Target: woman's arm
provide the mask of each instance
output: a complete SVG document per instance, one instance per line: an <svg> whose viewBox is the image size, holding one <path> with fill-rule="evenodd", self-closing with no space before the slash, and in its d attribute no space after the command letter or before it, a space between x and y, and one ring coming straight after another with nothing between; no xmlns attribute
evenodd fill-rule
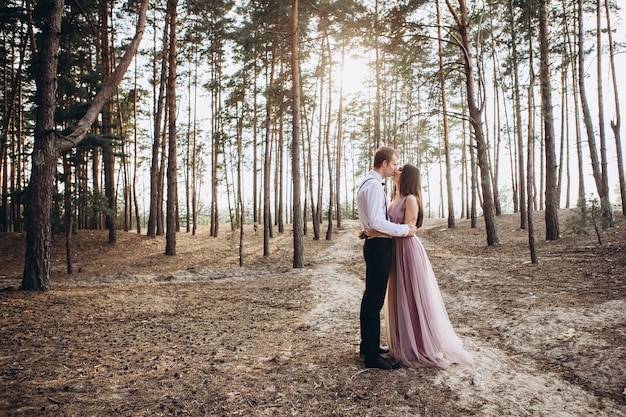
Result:
<svg viewBox="0 0 626 417"><path fill-rule="evenodd" d="M408 195L405 202L405 214L404 223L410 225L416 225L417 218L419 210L419 206L417 202L417 199L415 195Z"/></svg>

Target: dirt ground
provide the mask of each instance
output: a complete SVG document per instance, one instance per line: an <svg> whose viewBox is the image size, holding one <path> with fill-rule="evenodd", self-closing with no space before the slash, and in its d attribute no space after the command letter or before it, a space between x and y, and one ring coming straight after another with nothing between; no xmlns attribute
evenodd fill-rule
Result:
<svg viewBox="0 0 626 417"><path fill-rule="evenodd" d="M356 222L346 221L329 242L305 237L305 269L292 270L291 231L272 237L271 256L262 258L262 235L246 230L245 267L238 267L238 240L223 225L218 238L211 238L205 228L196 235L178 233L177 257L164 256L164 238L150 239L134 233L119 232L116 247L106 244L107 233L82 231L73 238L75 274L65 274L64 240L54 241L52 290L43 294L18 291L23 261L24 235L0 233L0 403L0 416L386 416L626 416L626 235L620 214L618 226L602 233L602 246L593 233L545 243L541 211L535 214L539 265L530 264L527 233L518 228L519 215L500 216L497 221L500 246L487 247L482 218L477 229L470 229L468 220L458 220L455 229L447 229L443 220L429 220L419 234L433 263L452 323L476 362L443 370L424 368L389 371L364 369L358 357L359 332L358 313L363 287L364 266Z"/></svg>

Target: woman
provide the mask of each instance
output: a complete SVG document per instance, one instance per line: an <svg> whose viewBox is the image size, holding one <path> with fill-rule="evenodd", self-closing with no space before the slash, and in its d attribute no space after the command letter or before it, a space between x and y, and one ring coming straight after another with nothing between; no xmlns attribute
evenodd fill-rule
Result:
<svg viewBox="0 0 626 417"><path fill-rule="evenodd" d="M462 343L454 331L449 319L431 264L421 243L418 238L394 238L392 266L389 280L385 310L386 316L387 340L391 354L395 360L408 367L427 366L446 368L455 363L471 363L473 359L471 354L464 350ZM419 230L423 222L423 212L420 171L417 167L408 164L398 169L398 174L393 176L396 192L389 208L389 216L391 221L398 223L415 224Z"/></svg>

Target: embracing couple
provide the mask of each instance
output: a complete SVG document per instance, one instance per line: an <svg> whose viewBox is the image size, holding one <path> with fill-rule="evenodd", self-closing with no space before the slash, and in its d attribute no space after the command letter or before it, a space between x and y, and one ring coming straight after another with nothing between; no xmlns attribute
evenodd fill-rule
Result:
<svg viewBox="0 0 626 417"><path fill-rule="evenodd" d="M433 270L421 242L414 236L422 224L424 215L421 195L421 181L419 169L408 164L398 168L399 154L391 147L383 146L377 150L374 159L374 167L361 184L357 194L358 213L363 230L361 237L365 240L363 250L366 266L366 286L361 305L360 317L361 337L360 352L367 368L396 369L403 365L408 367L429 366L445 368L454 363L472 363L471 353L465 351L449 320ZM385 309L388 350L380 347L380 311L385 303ZM394 185L394 197L389 205L384 189L384 178L392 177ZM390 353L391 358L381 356Z"/></svg>

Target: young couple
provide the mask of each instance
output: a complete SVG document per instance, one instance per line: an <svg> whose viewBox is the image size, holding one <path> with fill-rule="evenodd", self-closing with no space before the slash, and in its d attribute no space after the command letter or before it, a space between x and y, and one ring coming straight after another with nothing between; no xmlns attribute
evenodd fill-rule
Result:
<svg viewBox="0 0 626 417"><path fill-rule="evenodd" d="M357 194L358 213L363 229L362 236L365 240L363 250L366 266L366 285L360 312L361 339L360 352L367 368L396 369L403 365L411 367L430 366L445 368L454 363L472 363L471 353L465 351L449 320L433 270L421 242L414 235L423 222L420 173L417 167L408 164L398 168L398 153L391 147L383 146L377 150L374 159L374 168L363 181ZM388 350L380 347L380 314L387 293L387 303L385 308ZM391 176L395 186L394 198L388 206L383 180ZM380 355L389 352L393 361Z"/></svg>

